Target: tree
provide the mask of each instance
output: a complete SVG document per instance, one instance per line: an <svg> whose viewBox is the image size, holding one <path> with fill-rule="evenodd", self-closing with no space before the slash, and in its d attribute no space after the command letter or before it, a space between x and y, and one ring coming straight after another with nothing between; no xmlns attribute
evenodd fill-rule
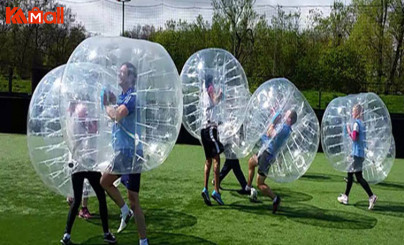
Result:
<svg viewBox="0 0 404 245"><path fill-rule="evenodd" d="M232 53L237 59L241 61L246 58L253 48L254 41L253 36L253 28L255 24L258 17L257 13L253 10L253 6L256 0L213 0L212 4L214 8L214 18L223 19L224 21L230 29L232 44Z"/></svg>
<svg viewBox="0 0 404 245"><path fill-rule="evenodd" d="M20 77L29 77L31 72L31 68L37 66L45 66L54 67L61 64L66 63L70 55L79 43L86 37L85 30L83 26L74 22L74 16L70 9L59 4L54 0L37 1L23 0L16 0L14 1L7 1L0 6L0 17L5 17L5 7L20 7L25 14L34 7L39 7L42 11L46 12L50 11L55 12L57 7L64 7L64 24L5 24L4 21L0 21L0 47L2 51L0 55L0 63L4 68L12 67Z"/></svg>
<svg viewBox="0 0 404 245"><path fill-rule="evenodd" d="M394 56L391 66L388 80L389 82L386 89L387 90L393 85L395 84L395 80L399 77L400 73L400 68L404 62L403 61L403 53L404 31L404 2L401 0L393 0L391 4L391 13L389 17L389 30L394 38L394 42L395 48L393 58Z"/></svg>

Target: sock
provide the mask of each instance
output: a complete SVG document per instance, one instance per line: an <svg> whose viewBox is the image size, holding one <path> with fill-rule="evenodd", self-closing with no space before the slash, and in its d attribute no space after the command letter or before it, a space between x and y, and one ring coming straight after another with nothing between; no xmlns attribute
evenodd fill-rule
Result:
<svg viewBox="0 0 404 245"><path fill-rule="evenodd" d="M126 216L129 212L129 209L126 203L121 207L121 210L122 216Z"/></svg>
<svg viewBox="0 0 404 245"><path fill-rule="evenodd" d="M273 198L273 203L275 203L277 201L278 197L279 196L275 196L274 200Z"/></svg>
<svg viewBox="0 0 404 245"><path fill-rule="evenodd" d="M246 185L245 188L246 191L251 191L251 188L253 187Z"/></svg>
<svg viewBox="0 0 404 245"><path fill-rule="evenodd" d="M140 239L139 241L139 245L148 245L148 241L146 237L145 239Z"/></svg>
<svg viewBox="0 0 404 245"><path fill-rule="evenodd" d="M202 192L207 192L207 188L205 187L204 187Z"/></svg>

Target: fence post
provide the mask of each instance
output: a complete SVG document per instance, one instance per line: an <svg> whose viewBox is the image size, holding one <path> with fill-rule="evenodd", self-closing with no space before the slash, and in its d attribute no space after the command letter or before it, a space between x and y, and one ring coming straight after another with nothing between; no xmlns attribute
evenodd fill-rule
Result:
<svg viewBox="0 0 404 245"><path fill-rule="evenodd" d="M13 72L13 68L11 67L9 67L9 72L8 87L8 92L11 93L12 93L12 86Z"/></svg>
<svg viewBox="0 0 404 245"><path fill-rule="evenodd" d="M318 109L321 109L321 88L319 91L319 100Z"/></svg>

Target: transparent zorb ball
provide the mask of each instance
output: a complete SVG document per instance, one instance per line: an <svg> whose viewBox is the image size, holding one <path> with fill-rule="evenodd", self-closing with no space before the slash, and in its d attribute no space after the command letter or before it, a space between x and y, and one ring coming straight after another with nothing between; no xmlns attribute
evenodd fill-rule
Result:
<svg viewBox="0 0 404 245"><path fill-rule="evenodd" d="M303 95L290 81L284 78L276 78L263 83L254 93L251 98L247 108L244 130L245 140L250 147L254 147L253 153L260 155L265 151L269 152L273 156L270 160L271 164L268 170L267 176L277 182L291 182L299 178L307 171L315 157L319 144L320 130L319 123L315 113ZM289 126L288 120L293 113L296 121Z"/></svg>
<svg viewBox="0 0 404 245"><path fill-rule="evenodd" d="M322 119L322 144L324 152L329 161L336 170L347 172L355 172L362 171L372 166L379 166L384 163L387 156L392 149L391 144L395 142L392 139L392 127L389 113L383 101L374 93L361 93L337 98L331 101L327 107ZM354 148L354 143L349 133L354 130L355 124L359 125L359 139L362 146L363 153L355 153ZM354 154L363 155L364 160L362 164L354 164ZM360 115L357 119L353 117L353 110L354 106L360 110ZM374 174L377 168L384 173L383 168L379 167L372 170Z"/></svg>
<svg viewBox="0 0 404 245"><path fill-rule="evenodd" d="M186 62L181 73L182 90L184 98L183 119L184 126L191 135L200 140L201 138L201 130L209 125L216 125L218 128L219 139L224 139L228 138L237 133L244 119L245 110L249 100L249 96L248 82L242 67L235 57L225 50L219 49L204 49L193 54Z"/></svg>
<svg viewBox="0 0 404 245"><path fill-rule="evenodd" d="M78 165L72 160L70 152L63 138L60 121L59 101L60 95L60 86L65 64L54 69L44 76L36 88L32 96L28 112L27 127L27 140L30 157L35 170L41 178L45 185L53 191L64 196L73 196L71 178L71 174ZM94 192L88 182L84 181L84 196L93 196Z"/></svg>
<svg viewBox="0 0 404 245"><path fill-rule="evenodd" d="M107 171L117 174L139 173L150 170L162 164L172 149L178 136L182 119L182 100L181 85L176 67L166 50L159 44L147 41L118 37L93 37L85 40L75 49L66 66L62 82L61 105L63 114L62 127L67 144L72 153L74 159L81 163L80 169ZM77 105L83 109L77 111Z"/></svg>

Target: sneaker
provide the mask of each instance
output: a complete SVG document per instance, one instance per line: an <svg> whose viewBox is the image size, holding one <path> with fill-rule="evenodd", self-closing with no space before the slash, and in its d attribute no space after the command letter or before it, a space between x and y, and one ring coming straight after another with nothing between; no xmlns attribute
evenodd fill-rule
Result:
<svg viewBox="0 0 404 245"><path fill-rule="evenodd" d="M344 194L340 194L340 197L339 195L337 199L338 201L339 202L343 204L346 205L348 204L348 196Z"/></svg>
<svg viewBox="0 0 404 245"><path fill-rule="evenodd" d="M118 228L117 233L119 233L123 231L127 226L130 220L133 216L133 212L134 211L130 210L129 211L125 216L121 216L121 221L119 229Z"/></svg>
<svg viewBox="0 0 404 245"><path fill-rule="evenodd" d="M378 198L376 195L372 195L369 199L369 205L368 209L371 210L372 210Z"/></svg>
<svg viewBox="0 0 404 245"><path fill-rule="evenodd" d="M81 218L88 219L92 218L92 216L87 207L82 207L82 208L79 213L79 217Z"/></svg>
<svg viewBox="0 0 404 245"><path fill-rule="evenodd" d="M251 188L249 193L250 195L250 201L255 202L259 201L258 200L258 193L256 189L255 188Z"/></svg>
<svg viewBox="0 0 404 245"><path fill-rule="evenodd" d="M60 241L62 245L70 245L71 244L70 237L71 236L64 235L62 239Z"/></svg>
<svg viewBox="0 0 404 245"><path fill-rule="evenodd" d="M212 193L212 198L220 205L224 205L224 203L221 198L221 194L217 192L214 190Z"/></svg>
<svg viewBox="0 0 404 245"><path fill-rule="evenodd" d="M212 206L209 196L208 192L206 188L203 189L201 194L203 198L206 205L211 206Z"/></svg>
<svg viewBox="0 0 404 245"><path fill-rule="evenodd" d="M111 244L115 244L117 242L115 236L111 233L110 232L105 234L104 235L104 241L109 243Z"/></svg>
<svg viewBox="0 0 404 245"><path fill-rule="evenodd" d="M277 195L273 201L273 205L272 212L274 215L277 211L279 207L281 200L282 199L278 196Z"/></svg>

